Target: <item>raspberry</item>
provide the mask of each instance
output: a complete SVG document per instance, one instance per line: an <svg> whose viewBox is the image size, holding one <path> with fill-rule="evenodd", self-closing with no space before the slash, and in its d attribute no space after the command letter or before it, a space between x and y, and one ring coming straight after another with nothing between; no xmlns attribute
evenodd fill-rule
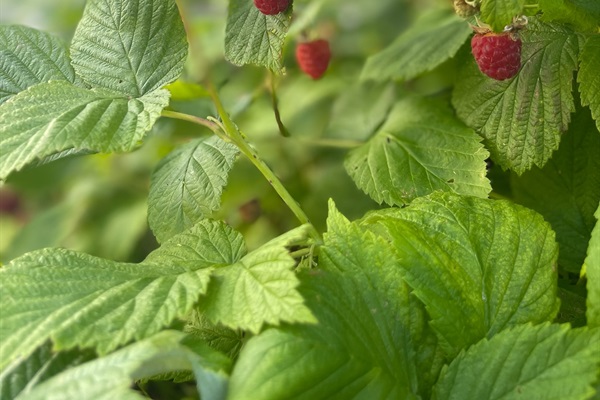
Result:
<svg viewBox="0 0 600 400"><path fill-rule="evenodd" d="M286 10L290 4L290 0L254 0L254 4L259 11L263 14L268 15L275 15L280 13Z"/></svg>
<svg viewBox="0 0 600 400"><path fill-rule="evenodd" d="M328 41L322 39L311 41L298 44L296 50L296 58L300 68L304 72L313 79L318 79L326 72L331 56L331 54Z"/></svg>
<svg viewBox="0 0 600 400"><path fill-rule="evenodd" d="M507 33L498 34L494 33L478 34L474 35L471 42L472 52L480 70L486 75L497 80L504 80L514 77L519 71L521 64L521 51L522 41L513 34Z"/></svg>

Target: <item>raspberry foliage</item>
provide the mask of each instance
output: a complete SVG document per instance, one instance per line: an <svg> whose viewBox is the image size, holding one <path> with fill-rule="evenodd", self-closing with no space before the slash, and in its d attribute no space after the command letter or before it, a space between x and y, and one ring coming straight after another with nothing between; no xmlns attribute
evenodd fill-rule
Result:
<svg viewBox="0 0 600 400"><path fill-rule="evenodd" d="M72 44L35 29L12 25L0 27L0 200L12 192L19 199L19 212L0 213L0 397L21 400L111 398L199 398L207 400L310 398L416 398L430 400L510 397L592 399L598 386L600 298L599 228L600 181L599 86L599 4L596 0L456 0L455 5L479 7L480 13L462 18L451 10L452 1L244 0L195 0L88 0L79 26L68 26L69 17L49 29L73 36ZM10 9L44 0L30 0L8 4ZM328 67L334 48L335 68Z"/></svg>

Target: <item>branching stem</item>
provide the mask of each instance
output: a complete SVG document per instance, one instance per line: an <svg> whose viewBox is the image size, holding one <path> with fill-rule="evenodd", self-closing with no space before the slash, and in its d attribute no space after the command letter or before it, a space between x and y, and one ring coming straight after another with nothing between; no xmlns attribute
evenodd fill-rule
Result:
<svg viewBox="0 0 600 400"><path fill-rule="evenodd" d="M313 239L320 243L321 241L320 235L312 225L308 217L279 179L259 156L257 152L246 140L244 136L230 118L223 106L219 98L213 85L209 85L209 91L223 124L211 120L172 111L163 111L162 116L183 120L207 127L217 135L224 140L235 144L240 150L255 166L267 180L296 217L303 224L309 224L311 228L310 234Z"/></svg>

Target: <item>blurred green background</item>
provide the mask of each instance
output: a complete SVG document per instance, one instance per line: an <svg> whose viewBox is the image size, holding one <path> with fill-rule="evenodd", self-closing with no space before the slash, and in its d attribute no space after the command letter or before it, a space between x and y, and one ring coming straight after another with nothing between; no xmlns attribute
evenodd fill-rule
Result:
<svg viewBox="0 0 600 400"><path fill-rule="evenodd" d="M445 93L452 84L455 68L451 61L413 81L380 85L359 82L358 77L366 58L385 48L426 8L439 7L451 8L451 0L318 0L294 1L295 16L284 53L286 74L278 80L278 93L282 119L291 134L290 138L281 137L272 111L268 71L253 66L237 67L225 61L222 54L228 2L222 0L183 0L178 2L187 27L191 50L183 80L201 83L210 77L219 89L226 107L234 120L301 205L319 230L324 231L328 199L333 198L341 211L351 219L361 217L367 210L380 207L357 189L344 170L343 159L348 150L347 142L364 141L380 122L398 94L407 91L426 94ZM115 260L138 262L158 246L147 225L146 204L151 173L161 158L176 146L190 139L211 132L188 123L164 119L159 120L138 150L128 154L101 154L73 157L38 166L32 166L10 177L0 191L0 260L5 263L26 252L43 247L64 247ZM240 157L230 175L230 181L223 195L223 208L213 217L223 219L242 232L250 249L297 225L297 221L264 179L249 162ZM83 10L84 0L5 0L0 2L0 23L26 25L51 32L69 41ZM323 79L314 82L297 70L293 53L294 43L301 33L330 40L333 56L330 67ZM216 114L209 100L201 98L189 101L171 101L174 110L204 117ZM364 110L364 98L371 100L371 106Z"/></svg>

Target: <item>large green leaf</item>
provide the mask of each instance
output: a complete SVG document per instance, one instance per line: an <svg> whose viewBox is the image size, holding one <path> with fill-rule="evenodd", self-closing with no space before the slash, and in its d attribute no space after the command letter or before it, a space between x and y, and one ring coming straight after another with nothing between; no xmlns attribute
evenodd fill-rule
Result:
<svg viewBox="0 0 600 400"><path fill-rule="evenodd" d="M578 273L583 263L590 235L595 223L594 214L600 201L600 137L588 109L577 109L568 132L564 135L559 149L542 170L536 167L519 177L515 176L511 178L512 191L516 201L541 213L552 226L557 235L557 240L560 246L559 263L562 268L572 272Z"/></svg>
<svg viewBox="0 0 600 400"><path fill-rule="evenodd" d="M597 70L600 63L600 35L596 34L588 38L580 55L580 69L578 73L579 91L580 89L582 104L590 107L593 117L596 121L596 125L600 131L600 75Z"/></svg>
<svg viewBox="0 0 600 400"><path fill-rule="evenodd" d="M331 206L327 230L320 256L320 269L303 273L300 290L319 321L319 325L285 325L280 328L269 330L250 340L242 351L232 374L229 395L231 399L254 399L258 400L290 398L299 399L415 399L426 395L438 374L440 366L435 337L427 324L427 318L423 305L413 296L401 277L400 267L389 253L393 251L389 243L351 224Z"/></svg>
<svg viewBox="0 0 600 400"><path fill-rule="evenodd" d="M425 14L415 21L411 27L403 33L389 46L381 52L369 57L362 71L361 79L370 79L382 81L391 79L408 80L413 78L424 72L431 70L439 65L449 58L455 55L472 31L468 24L455 14L448 11L439 9Z"/></svg>
<svg viewBox="0 0 600 400"><path fill-rule="evenodd" d="M213 322L217 322L234 329L238 328L255 332L260 331L264 324L277 325L283 322L299 322L312 323L316 322L311 312L306 306L297 288L299 284L298 278L292 269L295 264L286 247L305 242L308 235L308 225L304 225L271 241L245 256L232 265L216 269L208 294L200 301L200 308L203 315Z"/></svg>
<svg viewBox="0 0 600 400"><path fill-rule="evenodd" d="M391 205L402 205L417 197L425 195L437 190L443 190L482 197L486 197L491 190L486 174L485 160L489 154L483 147L478 136L455 117L450 109L445 103L431 99L417 98L410 98L398 102L391 111L386 122L369 142L349 153L345 162L346 170L355 182L357 186L379 203L385 202Z"/></svg>
<svg viewBox="0 0 600 400"><path fill-rule="evenodd" d="M55 399L70 400L87 399L102 400L127 399L138 400L147 398L130 389L132 382L140 379L178 370L188 370L193 369L197 377L199 389L203 396L211 393L209 384L215 382L204 379L208 376L226 378L229 365L227 358L198 343L186 343L185 337L181 332L165 331L150 338L131 345L105 357L94 360L63 372L42 383L21 396L17 397L18 400L40 400ZM223 397L210 397L216 399Z"/></svg>
<svg viewBox="0 0 600 400"><path fill-rule="evenodd" d="M56 353L52 352L52 344L48 342L40 347L28 357L17 360L0 373L0 398L5 399L15 399L18 395L22 396L44 381L68 368L71 368L96 357L92 351L81 351L77 349Z"/></svg>
<svg viewBox="0 0 600 400"><path fill-rule="evenodd" d="M282 51L285 37L291 22L292 14L292 2L286 12L271 16L263 15L254 5L252 1L242 0L229 0L229 6L225 42L225 58L236 65L253 64L266 67L277 73L281 73L283 69Z"/></svg>
<svg viewBox="0 0 600 400"><path fill-rule="evenodd" d="M161 110L168 104L168 91L161 89L140 98L131 99L117 93L103 90L81 88L64 81L54 81L34 86L18 94L0 106L0 179L5 179L11 172L19 170L28 163L70 149L99 151L103 152L128 151L134 148L160 115Z"/></svg>
<svg viewBox="0 0 600 400"><path fill-rule="evenodd" d="M479 70L470 53L466 49L462 55L464 64L453 94L453 102L459 117L476 130L484 137L486 146L490 151L493 159L503 167L511 169L521 174L535 165L542 167L559 146L561 133L566 131L574 105L572 93L573 79L573 72L576 68L579 51L579 41L577 36L572 30L558 25L542 23L531 18L528 27L521 35L523 42L522 65L520 72L513 78L503 81L496 81L482 74Z"/></svg>
<svg viewBox="0 0 600 400"><path fill-rule="evenodd" d="M177 318L189 312L202 294L206 293L213 266L229 263L228 248L235 249L238 243L224 244L237 237L227 236L223 229L207 229L205 223L164 243L162 247L140 264L119 263L61 249L47 249L30 253L14 260L0 271L2 290L0 321L0 351L3 355L0 367L30 353L48 339L52 339L57 350L75 347L94 347L100 353L105 353L131 340L148 337ZM184 258L186 262L178 262L178 258ZM211 223L218 226L224 223Z"/></svg>
<svg viewBox="0 0 600 400"><path fill-rule="evenodd" d="M485 337L490 337L508 327L529 322L537 323L552 320L558 311L556 258L558 251L553 232L540 215L528 209L503 201L484 200L447 193L437 193L425 198L420 198L404 209L387 209L368 214L362 221L364 226L382 235L393 244L404 272L404 278L425 305L432 319L431 326L437 331L448 354L452 355Z"/></svg>
<svg viewBox="0 0 600 400"><path fill-rule="evenodd" d="M592 232L591 238L588 245L587 257L585 261L587 279L588 279L587 287L588 291L587 302L587 309L586 314L588 326L593 327L600 327L600 203L595 213L596 224Z"/></svg>
<svg viewBox="0 0 600 400"><path fill-rule="evenodd" d="M67 47L63 41L49 34L30 28L22 26L0 26L0 105L14 95L36 84L53 80L63 80L73 83L79 82L71 65Z"/></svg>
<svg viewBox="0 0 600 400"><path fill-rule="evenodd" d="M75 32L71 45L72 63L78 75L92 87L109 89L134 97L138 97L161 88L177 79L181 73L188 49L184 27L174 0L90 0L87 4L82 18Z"/></svg>
<svg viewBox="0 0 600 400"><path fill-rule="evenodd" d="M578 31L583 31L596 32L600 24L600 3L596 0L539 0L539 6L543 11L542 18L546 21L551 21L569 24L577 28Z"/></svg>
<svg viewBox="0 0 600 400"><path fill-rule="evenodd" d="M161 242L190 227L203 218L208 217L219 208L223 188L227 183L228 174L233 165L238 149L232 144L223 141L216 136L212 136L206 139L196 139L175 150L162 160L153 174L148 201L148 221L157 239Z"/></svg>
<svg viewBox="0 0 600 400"><path fill-rule="evenodd" d="M493 31L501 33L506 25L510 24L515 16L522 14L523 7L525 3L525 0L483 0L480 7L481 13L481 19L492 27Z"/></svg>
<svg viewBox="0 0 600 400"><path fill-rule="evenodd" d="M589 399L595 393L592 385L596 380L600 364L600 331L586 328L571 330L568 325L549 325L533 326L528 324L501 332L489 340L483 340L459 355L448 367L443 370L439 381L434 388L433 400L454 399L547 399L578 400Z"/></svg>

